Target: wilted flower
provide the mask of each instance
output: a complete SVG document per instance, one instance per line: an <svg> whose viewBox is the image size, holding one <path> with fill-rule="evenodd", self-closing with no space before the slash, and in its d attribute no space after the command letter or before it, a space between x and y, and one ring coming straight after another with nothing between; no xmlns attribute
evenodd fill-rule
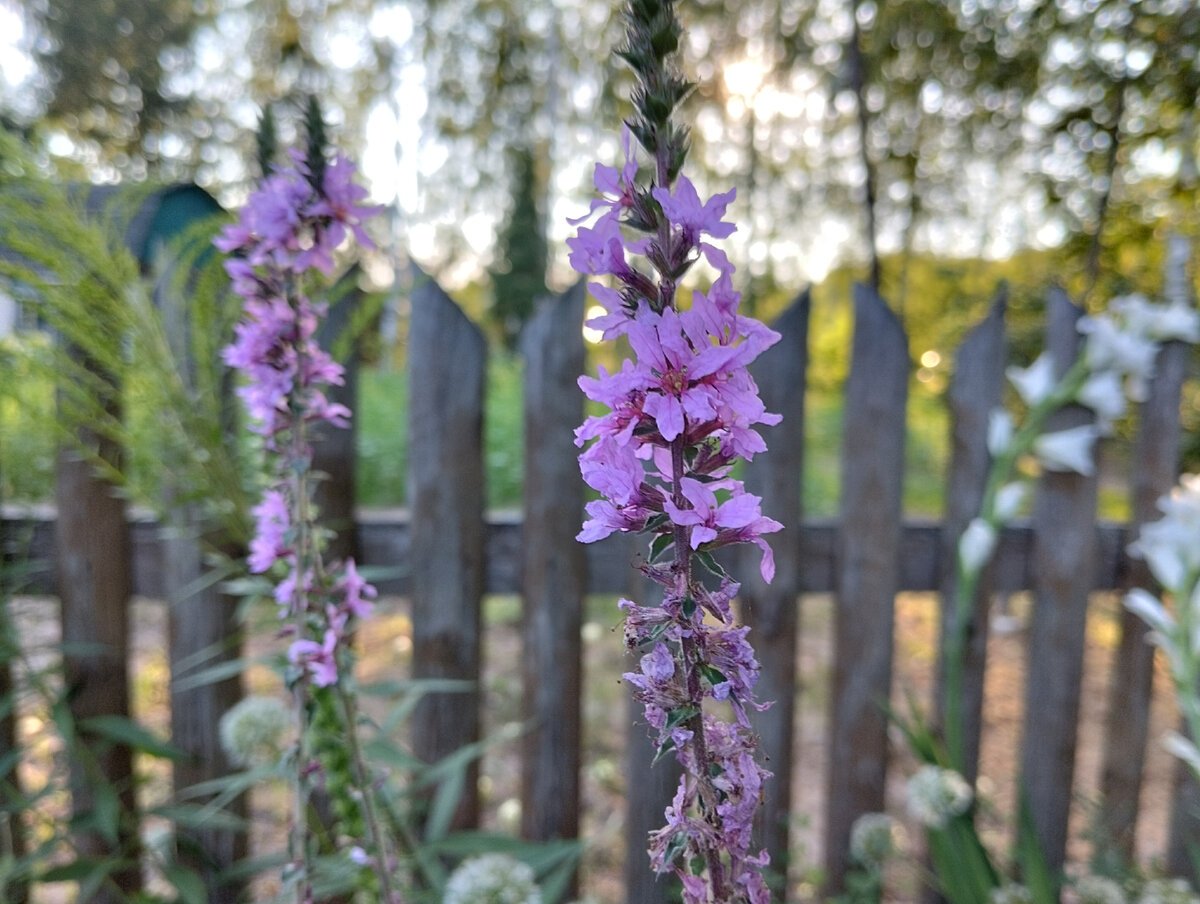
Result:
<svg viewBox="0 0 1200 904"><path fill-rule="evenodd" d="M961 775L955 771L930 764L922 766L909 780L907 787L907 802L910 815L924 826L936 829L943 828L952 819L968 811L973 799L973 790Z"/></svg>
<svg viewBox="0 0 1200 904"><path fill-rule="evenodd" d="M219 723L219 736L222 748L231 762L242 767L266 766L278 761L284 745L284 740L292 724L292 716L286 705L276 698L265 696L248 696L223 714Z"/></svg>
<svg viewBox="0 0 1200 904"><path fill-rule="evenodd" d="M852 825L850 837L850 857L857 863L869 869L879 870L890 859L901 850L905 842L905 833L902 825L890 815L883 813L868 813L859 816Z"/></svg>
<svg viewBox="0 0 1200 904"><path fill-rule="evenodd" d="M541 904L542 898L532 870L528 865L504 854L485 854L465 861L454 870L447 884L443 904Z"/></svg>
<svg viewBox="0 0 1200 904"><path fill-rule="evenodd" d="M1110 878L1099 876L1089 875L1079 879L1074 885L1078 904L1127 904L1128 899L1120 883Z"/></svg>

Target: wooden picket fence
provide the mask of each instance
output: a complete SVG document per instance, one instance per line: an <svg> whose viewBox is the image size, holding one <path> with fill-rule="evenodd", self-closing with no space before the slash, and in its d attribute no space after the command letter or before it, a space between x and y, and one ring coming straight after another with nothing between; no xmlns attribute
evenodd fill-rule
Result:
<svg viewBox="0 0 1200 904"><path fill-rule="evenodd" d="M631 538L618 536L585 548L574 541L584 501L572 431L584 415L575 380L584 367L582 285L542 304L523 336L525 416L524 509L521 520L490 517L484 509L482 433L486 346L480 331L430 278L416 272L411 294L410 365L410 487L408 512L353 512L353 438L322 444L318 466L339 479L323 485L321 510L345 526L337 542L366 565L401 566L379 589L411 598L414 676L479 680L481 667L481 599L485 593L519 593L524 599L522 673L527 731L522 752L522 834L531 839L573 838L580 825L582 615L586 593L617 593L646 598ZM986 416L1002 399L1006 353L1003 293L961 344L947 395L953 435L942 523L906 523L901 508L910 359L905 330L881 298L860 286L854 296L855 329L844 406L841 515L834 521L804 520L801 500L809 298L802 294L773 325L784 337L754 368L766 406L785 416L745 475L748 486L787 530L774 538L777 577L765 586L752 559L737 565L746 619L762 664L761 697L779 702L756 719L775 779L764 803L763 838L776 864L786 864L793 775L807 766L793 758L798 606L803 593L833 592L837 600L824 813L824 861L829 891L841 886L851 825L858 814L883 809L889 758L888 721L879 703L889 699L893 677L894 601L899 590L950 592L956 538L980 503L988 463ZM1133 525L1096 524L1097 480L1072 474L1048 473L1039 480L1031 520L1005 529L972 614L965 698L968 773L974 778L979 750L989 600L995 592L1033 591L1020 774L1043 851L1053 869L1063 865L1072 795L1088 593L1147 583L1145 566L1124 553L1139 524L1156 517L1155 500L1175 483L1180 443L1180 397L1189 358L1186 346L1164 347L1148 399L1140 406L1132 466ZM127 711L127 605L131 593L171 600L204 572L199 542L186 536L187 512L166 525L129 519L123 505L89 468L65 453L60 460L57 518L53 511L6 513L5 530L33 538L24 551L51 564L31 591L61 596L64 637L82 651L66 655L77 716ZM1120 851L1131 852L1147 742L1153 654L1142 623L1126 612L1112 678L1103 767L1104 831ZM668 761L649 769L653 750L636 724L627 745L626 883L628 904L655 904L668 900L641 856L647 831L659 824L677 775ZM191 756L175 770L180 787L227 771L216 737L217 718L239 695L236 680L172 692L172 741ZM417 755L433 761L480 737L480 696L456 694L430 697L416 712L411 736ZM170 609L170 661L178 665L235 635L233 604L214 585ZM1187 847L1198 840L1197 790L1179 769L1167 865L1188 875ZM1048 293L1046 343L1063 369L1079 351L1078 309L1061 291ZM216 868L236 860L244 843L223 829L195 840ZM454 822L461 827L478 823L480 804L471 780ZM1078 407L1061 413L1053 428L1080 424L1090 413ZM212 882L211 901L233 901L237 892ZM128 754L109 765L116 777L128 774ZM630 723L642 723L638 707L630 703Z"/></svg>

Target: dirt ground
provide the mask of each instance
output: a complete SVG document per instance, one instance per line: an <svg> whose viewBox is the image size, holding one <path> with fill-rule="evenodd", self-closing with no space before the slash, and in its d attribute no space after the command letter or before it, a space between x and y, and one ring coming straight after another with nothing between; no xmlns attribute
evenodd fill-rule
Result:
<svg viewBox="0 0 1200 904"><path fill-rule="evenodd" d="M593 904L622 904L623 748L628 723L626 691L617 679L627 667L613 600L591 598L583 631L585 651L585 759L583 783L586 851L582 868L582 893ZM799 900L815 900L821 849L826 708L832 632L832 597L821 595L802 598L795 750L793 892ZM998 851L1008 848L1020 740L1027 599L1016 597L1005 630L994 630L990 641L980 791L990 802L982 817L986 836ZM1097 792L1109 670L1118 631L1117 602L1111 595L1095 595L1089 620L1070 854L1074 864L1084 863L1091 852L1086 838ZM485 718L489 732L520 719L518 600L492 596L485 605ZM136 716L165 737L169 721L164 606L153 601L137 600L133 615L135 656L132 670ZM906 692L928 701L934 668L937 598L928 594L902 594L896 604L895 690L898 703ZM1173 762L1156 741L1175 723L1165 677L1159 670L1137 851L1149 863L1165 849ZM411 652L411 627L404 599L388 598L360 634L362 679L405 676ZM516 747L509 744L485 758L481 785L487 826L514 832L520 820ZM24 646L35 664L51 663L57 638L57 609L54 600L22 597L14 605ZM56 746L41 714L26 706L19 723L30 753L22 764L22 777L29 789L51 780ZM283 836L284 795L277 789L256 794L251 803L256 828L252 843L260 851L276 849ZM895 736L889 810L903 819L903 781L914 767ZM899 868L889 878L889 899L914 901L917 876L912 866ZM162 764L142 764L149 778L142 795L148 803L163 799L169 784ZM265 668L253 668L245 678L251 691L269 692L279 684ZM31 819L43 827L66 807L62 795L50 799ZM41 901L70 900L68 895L48 893ZM165 829L151 825L151 834Z"/></svg>

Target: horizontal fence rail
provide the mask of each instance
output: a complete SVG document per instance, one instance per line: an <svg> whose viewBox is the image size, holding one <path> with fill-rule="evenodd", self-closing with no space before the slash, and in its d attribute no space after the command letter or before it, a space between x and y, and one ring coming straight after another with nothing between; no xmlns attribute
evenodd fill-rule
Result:
<svg viewBox="0 0 1200 904"><path fill-rule="evenodd" d="M356 517L357 545L361 552L360 566L386 568L389 573L376 582L382 594L406 594L410 591L407 569L410 558L411 525L405 510L361 510ZM5 558L22 558L38 564L31 572L23 592L36 595L55 595L55 510L51 505L9 506L0 510L7 546ZM485 593L514 595L520 591L521 517L516 513L492 512L485 518ZM900 551L900 591L936 591L943 566L940 521L910 518L903 524ZM834 591L838 526L835 519L808 519L792 542L801 544L800 593L821 593ZM133 593L148 598L166 598L161 561L167 533L152 517L135 513L130 519L133 548ZM623 594L628 592L629 568L639 560L636 543L629 538L616 535L586 547L589 594ZM1031 589L1033 532L1027 522L1018 521L1002 531L996 556L995 589L1003 593ZM1097 555L1090 589L1107 590L1123 588L1132 562L1125 549L1134 537L1127 525L1103 521L1096 525ZM780 534L776 545L787 542L787 534Z"/></svg>

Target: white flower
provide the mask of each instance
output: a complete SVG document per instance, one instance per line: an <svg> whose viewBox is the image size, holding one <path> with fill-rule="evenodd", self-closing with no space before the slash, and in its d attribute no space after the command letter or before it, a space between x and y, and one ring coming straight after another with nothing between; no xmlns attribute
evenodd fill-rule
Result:
<svg viewBox="0 0 1200 904"><path fill-rule="evenodd" d="M1004 408L996 408L991 411L989 415L987 438L987 447L990 454L994 457L998 457L1007 451L1012 441L1014 433L1014 426L1012 416Z"/></svg>
<svg viewBox="0 0 1200 904"><path fill-rule="evenodd" d="M925 765L909 779L907 786L907 802L910 815L920 823L930 828L942 828L953 818L966 812L969 808L973 799L973 789L958 772L933 765Z"/></svg>
<svg viewBox="0 0 1200 904"><path fill-rule="evenodd" d="M1002 886L992 890L989 896L989 904L1035 904L1035 900L1031 891L1025 886L1014 883L1007 883Z"/></svg>
<svg viewBox="0 0 1200 904"><path fill-rule="evenodd" d="M1033 406L1048 396L1055 386L1055 364L1048 352L1044 352L1027 368L1009 367L1005 372L1026 404Z"/></svg>
<svg viewBox="0 0 1200 904"><path fill-rule="evenodd" d="M850 836L850 855L853 861L865 867L879 869L902 848L905 842L904 829L895 819L884 813L869 813L859 816L853 823Z"/></svg>
<svg viewBox="0 0 1200 904"><path fill-rule="evenodd" d="M1195 743L1177 732L1167 732L1163 739L1163 746L1167 751L1187 764L1197 776L1200 776L1200 752Z"/></svg>
<svg viewBox="0 0 1200 904"><path fill-rule="evenodd" d="M1200 314L1189 305L1178 301L1164 304L1152 303L1139 294L1114 299L1109 307L1122 318L1128 328L1148 337L1161 342L1176 340L1192 343L1200 342Z"/></svg>
<svg viewBox="0 0 1200 904"><path fill-rule="evenodd" d="M443 904L541 904L541 893L534 880L534 874L529 866L506 855L498 854L485 854L465 861L453 872L447 884Z"/></svg>
<svg viewBox="0 0 1200 904"><path fill-rule="evenodd" d="M1114 370L1105 370L1093 374L1085 381L1076 398L1079 402L1095 411L1099 429L1106 433L1110 432L1112 423L1124 414L1126 407L1126 397L1119 375Z"/></svg>
<svg viewBox="0 0 1200 904"><path fill-rule="evenodd" d="M977 517L969 523L959 541L958 552L962 569L968 573L978 572L989 560L996 546L997 533L994 527L984 519Z"/></svg>
<svg viewBox="0 0 1200 904"><path fill-rule="evenodd" d="M229 710L221 717L218 728L221 745L231 762L242 767L266 766L277 762L281 754L285 736L292 727L292 715L287 706L277 698L264 696L248 696Z"/></svg>
<svg viewBox="0 0 1200 904"><path fill-rule="evenodd" d="M1161 585L1177 595L1186 591L1183 585L1188 575L1200 570L1200 476L1186 474L1174 491L1158 501L1165 517L1141 527L1138 538L1129 548L1131 554L1144 557L1152 572Z"/></svg>
<svg viewBox="0 0 1200 904"><path fill-rule="evenodd" d="M1148 624L1152 630L1160 634L1171 634L1175 630L1176 622L1159 599L1143 589L1137 588L1128 592L1124 599L1124 606Z"/></svg>
<svg viewBox="0 0 1200 904"><path fill-rule="evenodd" d="M1074 471L1085 476L1090 476L1095 472L1091 452L1092 445L1099 436L1099 432L1095 425L1089 424L1038 436L1033 445L1033 451L1044 468L1055 471Z"/></svg>
<svg viewBox="0 0 1200 904"><path fill-rule="evenodd" d="M1089 875L1081 878L1075 885L1076 894L1079 904L1127 904L1127 898L1121 885L1116 881L1106 877Z"/></svg>
<svg viewBox="0 0 1200 904"><path fill-rule="evenodd" d="M1151 879L1146 882L1136 904L1200 904L1200 900L1193 892L1186 880L1182 879Z"/></svg>
<svg viewBox="0 0 1200 904"><path fill-rule="evenodd" d="M1121 376L1130 376L1130 397L1137 401L1144 400L1145 386L1154 373L1159 344L1137 325L1119 324L1111 315L1080 318L1078 329L1087 336L1084 355L1091 371L1113 369Z"/></svg>
<svg viewBox="0 0 1200 904"><path fill-rule="evenodd" d="M995 517L1002 522L1007 522L1015 516L1024 502L1029 488L1025 483L1017 481L1004 485L997 491L994 504Z"/></svg>

